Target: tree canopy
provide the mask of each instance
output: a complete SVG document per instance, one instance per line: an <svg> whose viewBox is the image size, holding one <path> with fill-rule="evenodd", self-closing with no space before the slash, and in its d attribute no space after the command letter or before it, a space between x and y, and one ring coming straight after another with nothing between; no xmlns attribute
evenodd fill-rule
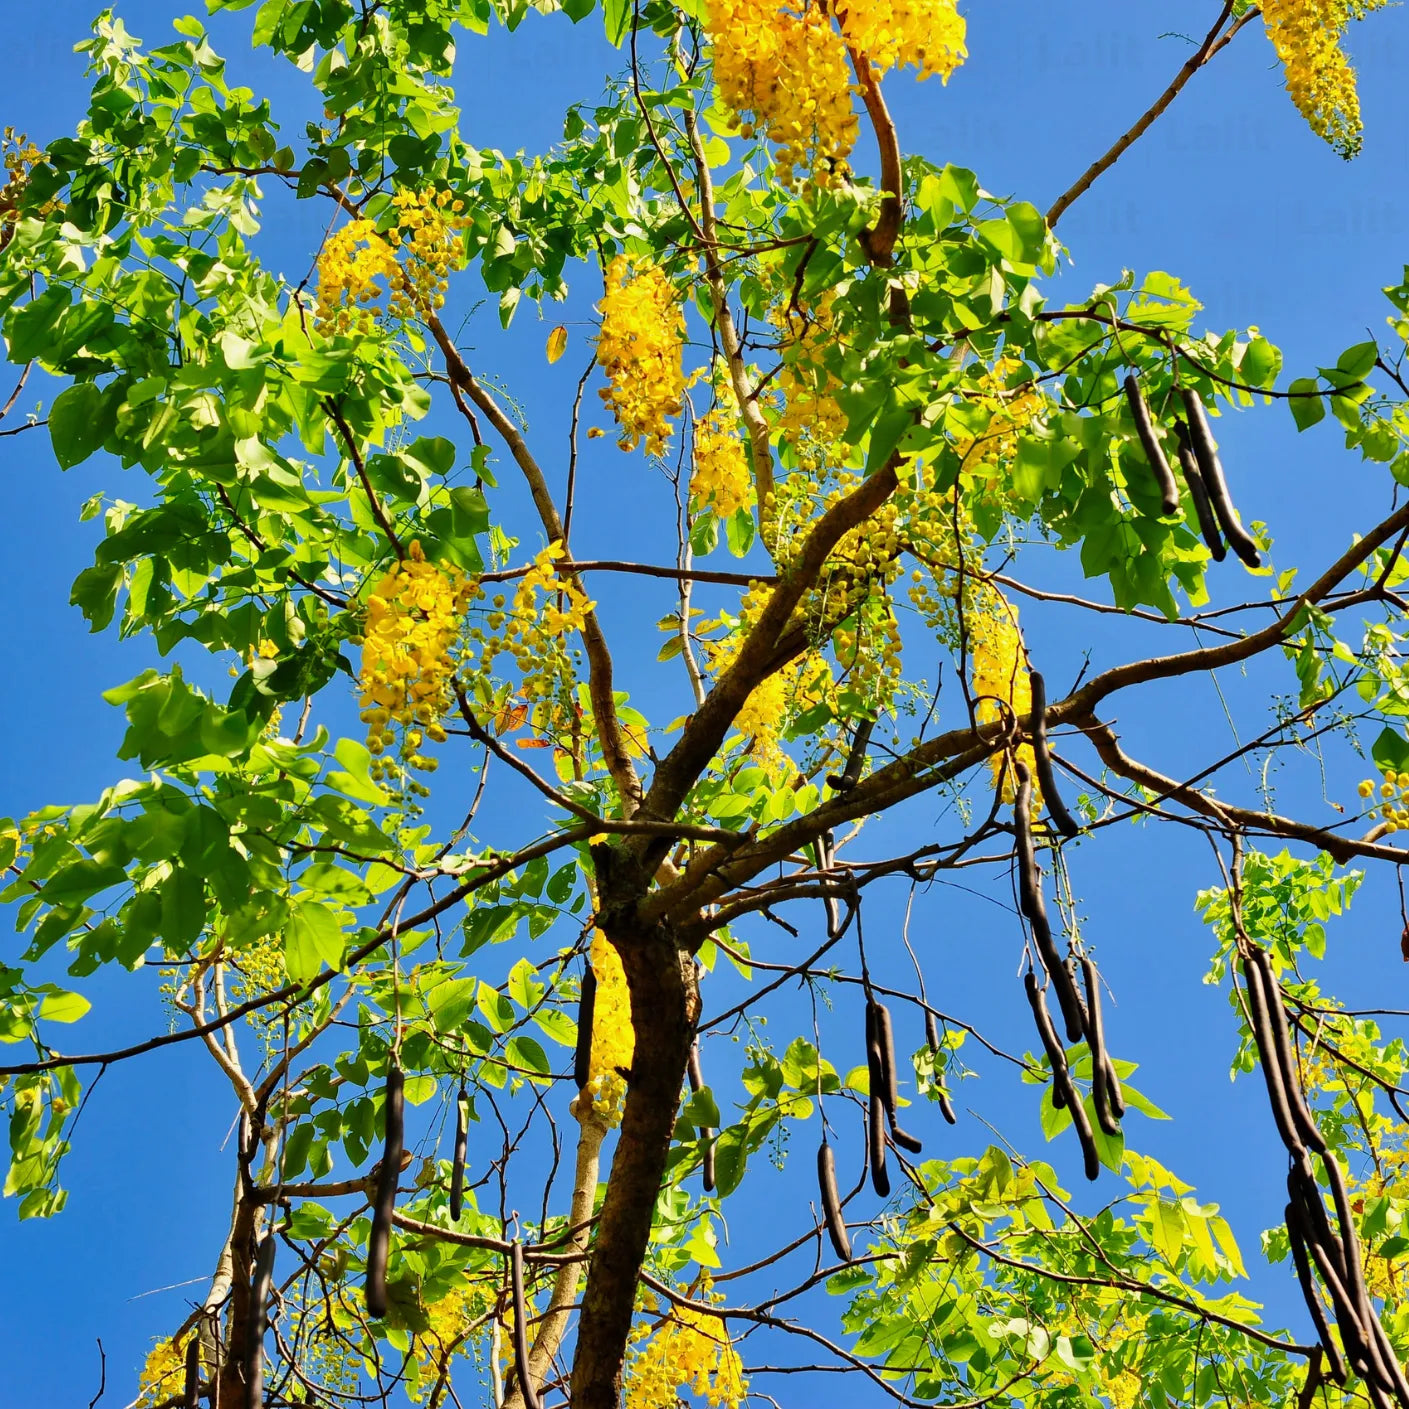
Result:
<svg viewBox="0 0 1409 1409"><path fill-rule="evenodd" d="M165 1047L217 1069L229 1104L231 1219L188 1316L153 1348L134 1393L142 1407L490 1403L497 1409L670 1409L682 1395L732 1409L844 1381L869 1404L1409 1405L1409 1131L1399 1014L1353 1009L1326 990L1315 964L1366 873L1401 866L1409 820L1409 670L1402 657L1409 536L1409 278L1385 291L1388 329L1295 376L1258 328L1213 332L1177 273L1113 270L1075 302L1056 295L1061 219L1228 46L1263 44L1312 131L1350 158L1363 128L1344 35L1384 0L1227 0L1148 110L1046 212L907 147L886 91L962 68L969 36L952 0L209 0L295 77L274 96L234 82L202 19L147 48L105 11L85 44L92 98L77 132L44 143L7 130L0 207L0 328L18 380L2 434L46 434L62 471L101 455L121 487L84 506L102 537L71 598L94 631L150 640L163 663L103 692L128 724L108 788L0 822L4 894L20 937L0 964L0 1093L9 1123L8 1209L27 1219L62 1215L65 1159L100 1074ZM1260 1083L1286 1162L1246 1176L1288 1186L1284 1223L1246 1230L1132 1142L1162 1111L1138 1088L1139 1034L1109 1027L1090 857L1132 824L1206 842L1206 873L1192 880L1236 1071ZM602 22L619 69L564 113L561 141L534 157L475 147L461 131L454 84L487 31ZM1246 415L1339 424L1346 459L1382 481L1383 514L1302 564L1276 557L1277 505L1246 503L1214 429ZM937 887L956 882L995 901L989 942L1011 957L1010 1003L1031 1015L1029 1050L1007 1051L953 1004L919 917ZM1188 768L1133 753L1118 724L1121 702L1243 672L1234 744ZM504 330L541 318L545 368L581 353L565 443L532 426L496 365L493 313ZM1295 1270L1307 1313L1299 1331L1272 1324L1239 1284L1259 1232L1262 1252ZM85 1050L86 979L127 969L129 1044ZM1091 669L1069 639L1024 626L1053 605L1122 631L1119 658ZM1033 1093L1023 1149L986 1127L980 1075ZM1322 776L1327 806L1284 816L1268 778L1275 767ZM294 238L308 265L285 276L267 255ZM585 468L611 457L620 510ZM1079 597L1054 585L1071 559L1091 585ZM590 330L560 312L590 289Z"/></svg>

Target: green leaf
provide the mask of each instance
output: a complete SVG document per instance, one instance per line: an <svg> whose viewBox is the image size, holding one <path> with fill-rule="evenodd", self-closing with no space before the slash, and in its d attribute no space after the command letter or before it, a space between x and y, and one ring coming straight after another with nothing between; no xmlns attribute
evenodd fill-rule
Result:
<svg viewBox="0 0 1409 1409"><path fill-rule="evenodd" d="M1314 425L1324 418L1326 411L1323 397L1319 393L1318 383L1313 379L1304 378L1291 382L1288 404L1298 430L1303 431Z"/></svg>
<svg viewBox="0 0 1409 1409"><path fill-rule="evenodd" d="M69 386L55 398L49 414L49 431L55 458L61 469L67 470L83 462L103 444L107 431L104 415L105 397L95 384L88 382Z"/></svg>
<svg viewBox="0 0 1409 1409"><path fill-rule="evenodd" d="M741 1125L732 1125L721 1132L715 1146L716 1186L719 1196L724 1199L735 1191L743 1178L747 1161L745 1137L746 1128Z"/></svg>
<svg viewBox="0 0 1409 1409"><path fill-rule="evenodd" d="M1372 748L1372 757L1377 769L1382 772L1392 771L1399 772L1409 771L1409 742L1401 731L1387 725L1376 738Z"/></svg>
<svg viewBox="0 0 1409 1409"><path fill-rule="evenodd" d="M63 1023L70 1023L80 1020L91 1009L91 1003L81 995L70 991L57 991L46 995L39 1008L39 1017L45 1020Z"/></svg>
<svg viewBox="0 0 1409 1409"><path fill-rule="evenodd" d="M285 930L285 965L289 978L296 982L305 982L317 975L325 963L336 971L341 965L345 949L342 929L333 911L317 901L295 900Z"/></svg>

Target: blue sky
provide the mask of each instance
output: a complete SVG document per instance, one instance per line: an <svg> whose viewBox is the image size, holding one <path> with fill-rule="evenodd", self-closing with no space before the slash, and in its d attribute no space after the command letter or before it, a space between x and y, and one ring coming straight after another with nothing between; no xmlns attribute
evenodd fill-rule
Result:
<svg viewBox="0 0 1409 1409"><path fill-rule="evenodd" d="M1408 18L1389 9L1352 32L1368 138L1362 157L1346 165L1310 134L1284 94L1271 50L1255 27L1195 80L1166 117L1061 223L1071 257L1051 296L1076 298L1125 269L1173 271L1204 301L1208 328L1260 325L1299 376L1384 327L1386 286L1409 258ZM71 1205L57 1222L20 1224L0 1205L0 1256L12 1274L0 1280L0 1405L84 1405L98 1388L98 1337L107 1353L108 1403L124 1404L149 1341L181 1320L199 1285L158 1290L208 1275L228 1206L227 1101L188 1051L110 1070L87 1106L67 1171ZM1108 1017L1115 1054L1143 1062L1137 1084L1176 1120L1131 1125L1131 1143L1171 1166L1232 1218L1271 1320L1306 1330L1290 1279L1259 1264L1255 1235L1280 1212L1280 1163L1259 1087L1226 1079L1231 1040L1224 997L1199 983L1211 946L1193 911L1194 891L1215 881L1203 843L1127 827L1076 847L1073 865L1088 929L1118 1002ZM948 86L893 78L886 85L906 148L973 168L987 189L1046 206L1166 84L1190 47L1170 26L1210 22L1213 5L999 0L969 7L971 61ZM8 756L0 771L0 814L91 797L118 776L120 717L98 694L152 662L149 646L90 635L67 599L71 579L91 561L95 528L78 523L78 505L98 489L139 498L142 486L100 458L61 476L38 433L0 441L0 545L17 600L0 621L0 658L10 662ZM1384 507L1383 473L1344 455L1330 424L1298 437L1282 407L1224 419L1217 429L1244 513L1272 524L1278 567L1323 562ZM620 58L601 43L599 23L530 18L517 35L462 41L458 77L466 138L485 147L540 151L559 135L565 105L593 94ZM947 1006L1012 1049L1033 1044L1016 976L1020 939L1014 918L989 899L938 886L918 901L913 929ZM86 36L87 4L56 0L7 13L6 121L42 142L72 129L87 92L72 44ZM548 327L526 310L506 338L478 319L483 359L524 402L534 434L561 435L566 401L586 360L587 280L565 314L575 335L567 358L545 370L542 349ZM1168 773L1224 750L1232 737L1212 683L1198 680L1128 705L1119 723L1130 749ZM1393 878L1375 875L1333 935L1327 985L1358 1007L1403 989ZM578 555L615 557L662 503L667 487L604 440L585 456ZM1069 684L1089 650L1093 665L1155 648L1152 632L1106 618L1024 608L1024 623L1054 689ZM672 603L605 582L599 593L628 688L651 701L656 620ZM143 1035L163 1019L127 985L94 983L95 1009L76 1040L87 1050ZM1031 1094L977 1061L980 1077L960 1093L1029 1153L1040 1149ZM298 103L299 85L246 50L247 11L213 30L236 75ZM763 1168L730 1216L742 1247L793 1186ZM155 45L184 8L159 0L118 5L130 29ZM941 1153L979 1152L991 1136L970 1116L951 1134L926 1112L924 1133ZM1252 720L1261 691L1291 688L1285 671L1263 669L1221 683ZM1278 780L1285 809L1329 819L1313 769ZM312 250L304 229L271 236L268 262L300 277ZM877 851L937 822L932 802L872 830ZM1364 770L1344 751L1332 758L1330 797L1347 802ZM1076 559L1053 555L1043 583L1084 592ZM1260 590L1230 561L1212 589L1226 601ZM776 1037L810 1019L784 1002L771 1012ZM898 927L897 895L867 924L879 936ZM721 1040L710 1062L727 1072L738 1054ZM1052 1158L1075 1172L1059 1141Z"/></svg>

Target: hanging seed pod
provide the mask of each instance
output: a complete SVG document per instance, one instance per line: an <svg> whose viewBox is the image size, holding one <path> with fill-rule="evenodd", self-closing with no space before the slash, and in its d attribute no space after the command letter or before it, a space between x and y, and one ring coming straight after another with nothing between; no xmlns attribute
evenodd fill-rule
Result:
<svg viewBox="0 0 1409 1409"><path fill-rule="evenodd" d="M1133 373L1124 378L1124 390L1140 442L1161 495L1163 515L1168 516L1179 513L1181 501L1176 482L1153 425L1148 406Z"/></svg>
<svg viewBox="0 0 1409 1409"><path fill-rule="evenodd" d="M885 1004L875 1003L875 1026L877 1043L879 1047L884 1078L882 1097L890 1129L891 1137L897 1145L913 1154L922 1152L922 1141L902 1129L898 1124L898 1079L893 1028L890 1012Z"/></svg>
<svg viewBox="0 0 1409 1409"><path fill-rule="evenodd" d="M926 1008L924 1015L925 1034L927 1044L933 1053L938 1054L942 1049L941 1036L937 1017L932 1011Z"/></svg>
<svg viewBox="0 0 1409 1409"><path fill-rule="evenodd" d="M873 1091L868 1102L867 1139L872 1183L876 1193L883 1198L890 1196L891 1187L886 1165L886 1137L883 1104L879 1095Z"/></svg>
<svg viewBox="0 0 1409 1409"><path fill-rule="evenodd" d="M271 1292L276 1244L275 1234L271 1228L260 1241L255 1257L250 1289L249 1318L249 1331L246 1366L246 1383L251 1409L260 1409L263 1404L264 1339L268 1323L268 1304Z"/></svg>
<svg viewBox="0 0 1409 1409"><path fill-rule="evenodd" d="M1060 1109L1067 1105L1071 1089L1065 1051L1058 1038L1039 985L1035 970L1029 969L1024 976L1024 986L1036 1023L1039 1035L1053 1074L1053 1087L1052 1098L1054 1107Z"/></svg>
<svg viewBox="0 0 1409 1409"><path fill-rule="evenodd" d="M1052 937L1041 886L1041 874L1037 866L1031 828L1031 778L1025 765L1020 761L1015 765L1018 784L1014 806L1014 824L1019 884L1020 909L1030 922L1035 945L1056 991L1069 1041L1079 1041L1084 1034L1084 1013L1074 980L1064 965Z"/></svg>
<svg viewBox="0 0 1409 1409"><path fill-rule="evenodd" d="M1175 425L1181 471L1189 489L1201 535L1213 559L1220 562L1226 558L1226 549L1199 465L1190 440L1187 428L1182 421L1176 421Z"/></svg>
<svg viewBox="0 0 1409 1409"><path fill-rule="evenodd" d="M1302 1148L1287 1100L1282 1078L1281 1066L1271 1032L1260 975L1252 961L1245 959L1243 967L1252 1029L1274 1119L1279 1135L1290 1152L1296 1155Z"/></svg>
<svg viewBox="0 0 1409 1409"><path fill-rule="evenodd" d="M1029 675L1031 694L1033 726L1032 738L1038 781L1049 817L1056 829L1069 839L1078 835L1080 828L1065 806L1057 789L1047 742L1045 683L1040 673L1033 671Z"/></svg>
<svg viewBox="0 0 1409 1409"><path fill-rule="evenodd" d="M715 1154L713 1142L715 1131L710 1127L700 1127L698 1133L701 1140L707 1142L702 1158L703 1189L706 1193L714 1191L715 1185ZM704 1086L699 1051L698 1037L691 1044L687 1065L688 1083L692 1092L699 1092Z"/></svg>
<svg viewBox="0 0 1409 1409"><path fill-rule="evenodd" d="M842 774L828 776L826 781L835 793L844 793L854 789L860 777L870 739L876 724L876 720L862 720L857 725Z"/></svg>
<svg viewBox="0 0 1409 1409"><path fill-rule="evenodd" d="M1187 418L1189 436L1211 506L1229 546L1252 569L1261 565L1260 554L1254 541L1243 527L1230 498L1223 470L1201 398L1191 387L1181 388L1181 395Z"/></svg>
<svg viewBox="0 0 1409 1409"><path fill-rule="evenodd" d="M372 1223L368 1241L366 1285L366 1305L369 1316L378 1319L385 1317L387 1310L386 1274L388 1264L393 1211L401 1167L404 1131L404 1075L397 1063L393 1062L388 1067L385 1090L385 1144L374 1202Z"/></svg>
<svg viewBox="0 0 1409 1409"><path fill-rule="evenodd" d="M524 1287L522 1246L518 1238L511 1242L511 1290L515 1323L514 1330L515 1369L520 1393L526 1409L542 1409L541 1400L530 1376L530 1362L527 1333L527 1313Z"/></svg>
<svg viewBox="0 0 1409 1409"><path fill-rule="evenodd" d="M1092 1129L1084 1105L1079 1096L1073 1089L1069 1105L1073 1123L1083 1153L1085 1178L1093 1183L1099 1178L1100 1168L1100 1160Z"/></svg>
<svg viewBox="0 0 1409 1409"><path fill-rule="evenodd" d="M1339 1238L1332 1229L1307 1157L1304 1151L1290 1165L1287 1178L1289 1200L1298 1211L1308 1246L1315 1242L1323 1248L1341 1280L1345 1279L1344 1251Z"/></svg>
<svg viewBox="0 0 1409 1409"><path fill-rule="evenodd" d="M468 1102L466 1090L462 1084L457 1094L457 1122L452 1164L449 1200L449 1215L452 1221L458 1221L462 1213L465 1168L467 1156L467 1136Z"/></svg>
<svg viewBox="0 0 1409 1409"><path fill-rule="evenodd" d="M201 1376L200 1339L199 1330L193 1330L185 1348L184 1359L184 1378L182 1402L182 1409L198 1409L200 1396Z"/></svg>
<svg viewBox="0 0 1409 1409"><path fill-rule="evenodd" d="M574 1062L574 1079L579 1091L586 1088L590 1079L590 1067L593 1024L597 983L595 972L588 961L585 966L580 993L576 1044Z"/></svg>
<svg viewBox="0 0 1409 1409"><path fill-rule="evenodd" d="M1087 1038L1092 1065L1092 1095L1098 1123L1103 1132L1113 1137L1120 1133L1120 1127L1111 1103L1109 1080L1109 1059L1105 1048L1098 975L1090 958L1083 955L1081 965L1086 990Z"/></svg>
<svg viewBox="0 0 1409 1409"><path fill-rule="evenodd" d="M1301 1217L1296 1207L1289 1203L1284 1214L1293 1261L1304 1300L1317 1331L1318 1339L1328 1358L1331 1378L1340 1386L1344 1386L1347 1376L1346 1366L1339 1347L1332 1336L1320 1295L1313 1280Z"/></svg>
<svg viewBox="0 0 1409 1409"><path fill-rule="evenodd" d="M1107 1053L1104 1060L1106 1086L1110 1107L1117 1119L1123 1117L1126 1111L1126 1105L1120 1080L1114 1064Z"/></svg>
<svg viewBox="0 0 1409 1409"><path fill-rule="evenodd" d="M844 1219L836 1178L834 1152L825 1137L818 1151L818 1178L825 1223L834 1251L843 1262L851 1262L852 1250Z"/></svg>
<svg viewBox="0 0 1409 1409"><path fill-rule="evenodd" d="M1324 1158L1328 1147L1306 1104L1287 1020L1281 987L1273 972L1266 952L1261 946L1253 944L1249 947L1250 956L1261 980L1263 1003L1268 1016L1268 1025L1276 1051L1282 1077L1283 1086L1294 1127L1304 1144Z"/></svg>

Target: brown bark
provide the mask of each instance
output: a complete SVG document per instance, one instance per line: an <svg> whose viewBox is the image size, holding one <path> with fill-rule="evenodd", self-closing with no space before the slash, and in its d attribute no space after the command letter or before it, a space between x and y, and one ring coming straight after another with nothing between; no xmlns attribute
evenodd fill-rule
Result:
<svg viewBox="0 0 1409 1409"><path fill-rule="evenodd" d="M222 1361L216 1381L216 1405L221 1409L245 1409L246 1398L245 1373L247 1342L251 1325L250 1282L259 1207L250 1197L239 1197L226 1253L222 1260L222 1271L228 1278L228 1311ZM228 1270L224 1265L228 1256Z"/></svg>
<svg viewBox="0 0 1409 1409"><path fill-rule="evenodd" d="M698 996L693 959L680 948L668 924L640 925L634 911L644 888L640 871L619 851L602 845L593 849L602 898L601 927L621 956L630 993L635 1049L623 1120L593 1249L578 1330L571 1385L572 1409L616 1409L620 1399L622 1363L634 1312L639 1271L647 1249L653 1214L665 1171L698 1011ZM617 878L613 873L621 865L629 874Z"/></svg>

